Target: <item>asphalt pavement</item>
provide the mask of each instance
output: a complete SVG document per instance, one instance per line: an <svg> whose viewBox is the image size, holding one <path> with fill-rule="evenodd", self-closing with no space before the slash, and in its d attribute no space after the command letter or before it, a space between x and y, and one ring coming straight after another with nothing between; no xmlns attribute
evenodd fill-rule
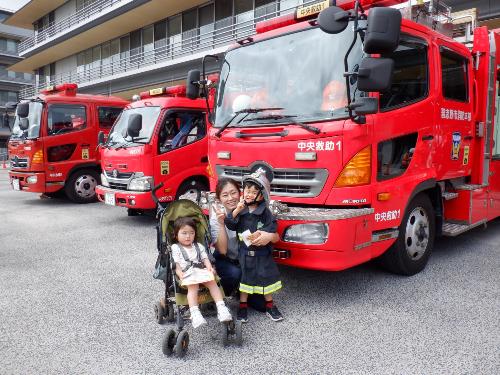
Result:
<svg viewBox="0 0 500 375"><path fill-rule="evenodd" d="M156 258L155 221L152 217L128 217L124 209L99 203L76 205L64 199L40 199L37 194L11 191L6 172L0 168L0 374L249 374L500 374L500 220L491 221L486 230L479 228L455 238L438 238L427 269L411 278L389 274L371 263L341 272L320 272L280 266L284 288L274 299L286 318L281 322L272 322L263 314L251 311L244 332L244 347L222 347L220 343L220 326L214 317L208 317L209 325L196 331L188 327L191 338L186 359L167 357L161 353L162 336L170 325L158 325L154 319L153 305L163 293L162 283L151 278Z"/></svg>

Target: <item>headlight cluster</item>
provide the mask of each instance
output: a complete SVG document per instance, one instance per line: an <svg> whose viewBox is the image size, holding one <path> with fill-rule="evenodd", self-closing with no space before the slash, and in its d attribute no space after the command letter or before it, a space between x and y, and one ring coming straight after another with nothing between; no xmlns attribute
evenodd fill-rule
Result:
<svg viewBox="0 0 500 375"><path fill-rule="evenodd" d="M142 172L137 172L134 176L130 181L128 185L128 190L137 191L146 191L151 190L153 183L153 177L149 176L144 176Z"/></svg>
<svg viewBox="0 0 500 375"><path fill-rule="evenodd" d="M311 223L309 224L298 224L289 226L285 231L283 237L283 241L288 242L308 244L322 244L326 242L328 238L328 225L325 223Z"/></svg>
<svg viewBox="0 0 500 375"><path fill-rule="evenodd" d="M101 185L107 187L109 187L109 183L107 179L107 178L104 173L101 173Z"/></svg>
<svg viewBox="0 0 500 375"><path fill-rule="evenodd" d="M26 182L29 184L36 184L37 182L37 177L38 176L35 175L27 177Z"/></svg>

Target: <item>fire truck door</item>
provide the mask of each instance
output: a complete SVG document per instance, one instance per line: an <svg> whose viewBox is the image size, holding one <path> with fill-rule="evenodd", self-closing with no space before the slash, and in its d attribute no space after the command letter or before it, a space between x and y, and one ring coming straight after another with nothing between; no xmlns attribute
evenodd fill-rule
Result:
<svg viewBox="0 0 500 375"><path fill-rule="evenodd" d="M88 106L80 103L74 103L70 104L49 104L47 114L46 128L44 130L44 150L45 158L48 168L47 181L63 181L67 176L67 174L72 167L82 162L95 160L95 147L91 147L91 140L94 133L92 125Z"/></svg>
<svg viewBox="0 0 500 375"><path fill-rule="evenodd" d="M458 177L469 176L472 170L472 164L469 160L469 155L472 155L472 146L474 137L473 107L472 59L465 55L452 49L444 40L438 44L440 58L438 66L441 91L438 101L437 125L436 132L438 141L437 160L436 164L438 179L444 180Z"/></svg>
<svg viewBox="0 0 500 375"><path fill-rule="evenodd" d="M188 110L170 110L166 115L157 133L157 154L153 160L154 169L155 183L163 182L165 187L163 194L165 201L173 200L178 189L181 183L187 180L190 176L202 174L206 167L207 151L205 113L200 111Z"/></svg>
<svg viewBox="0 0 500 375"><path fill-rule="evenodd" d="M500 83L497 75L496 90L494 104L495 108L493 121L492 122L493 126L492 141L492 154L489 175L489 186L490 192L489 199L490 209L489 220L499 216L500 216Z"/></svg>

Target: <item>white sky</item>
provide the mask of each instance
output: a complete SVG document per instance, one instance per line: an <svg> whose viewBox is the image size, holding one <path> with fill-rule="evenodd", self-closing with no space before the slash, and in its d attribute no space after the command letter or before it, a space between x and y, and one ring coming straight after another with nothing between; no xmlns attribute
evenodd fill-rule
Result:
<svg viewBox="0 0 500 375"><path fill-rule="evenodd" d="M18 10L21 7L30 1L31 0L0 0L0 8L2 8L14 11Z"/></svg>

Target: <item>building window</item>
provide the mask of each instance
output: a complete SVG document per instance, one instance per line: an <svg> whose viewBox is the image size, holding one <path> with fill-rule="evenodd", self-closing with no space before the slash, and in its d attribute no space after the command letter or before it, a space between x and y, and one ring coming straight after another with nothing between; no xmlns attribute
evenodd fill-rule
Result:
<svg viewBox="0 0 500 375"><path fill-rule="evenodd" d="M182 22L181 15L177 15L168 19L167 28L168 26L168 40L169 48L171 52L176 52L180 50L181 46L180 44L182 40L181 31L181 24Z"/></svg>
<svg viewBox="0 0 500 375"><path fill-rule="evenodd" d="M165 20L161 20L163 21L157 22L154 26L154 47L155 49L162 48L166 46L167 28L167 24Z"/></svg>
<svg viewBox="0 0 500 375"><path fill-rule="evenodd" d="M213 40L213 32L215 27L214 20L215 13L214 12L214 3L199 8L199 33L200 45L201 47L210 46Z"/></svg>

